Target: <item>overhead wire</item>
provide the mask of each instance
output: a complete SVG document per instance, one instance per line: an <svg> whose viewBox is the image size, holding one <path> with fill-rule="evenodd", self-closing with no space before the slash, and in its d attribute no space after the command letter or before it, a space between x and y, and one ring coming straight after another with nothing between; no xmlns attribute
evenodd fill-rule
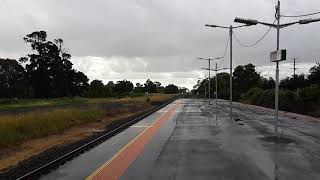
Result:
<svg viewBox="0 0 320 180"><path fill-rule="evenodd" d="M320 10L319 12L309 13L309 14L295 15L281 15L281 17L302 17L309 16L313 15L320 14Z"/></svg>
<svg viewBox="0 0 320 180"><path fill-rule="evenodd" d="M221 61L220 61L218 66L216 67L219 68L221 66L225 58L226 53L228 48L230 38L229 34L228 36L225 48L223 56L222 55Z"/></svg>
<svg viewBox="0 0 320 180"><path fill-rule="evenodd" d="M246 48L251 47L252 47L256 45L262 41L270 31L272 27L269 27L269 28L263 36L256 42L252 44L248 45L241 42L237 37L234 32L232 34L235 39L238 43L240 45L244 47L248 47ZM275 19L272 24L274 24L276 20L277 19Z"/></svg>

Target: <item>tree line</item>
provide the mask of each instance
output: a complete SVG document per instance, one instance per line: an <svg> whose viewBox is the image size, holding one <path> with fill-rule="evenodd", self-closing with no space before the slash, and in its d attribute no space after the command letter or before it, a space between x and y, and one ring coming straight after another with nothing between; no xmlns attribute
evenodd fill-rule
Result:
<svg viewBox="0 0 320 180"><path fill-rule="evenodd" d="M115 84L113 81L109 81L105 86L101 80L93 80L89 85L84 94L85 97L93 97L97 98L104 97L121 97L131 95L133 96L146 93L157 93L174 94L184 92L186 92L186 88L180 88L174 84L170 84L166 86L162 86L160 82L154 81L156 82L152 82L149 78L144 84L136 83L135 87L132 82L126 80L118 81Z"/></svg>
<svg viewBox="0 0 320 180"><path fill-rule="evenodd" d="M104 85L101 80L94 80L89 83L88 77L82 72L75 70L71 61L70 62L71 56L64 46L64 41L60 38L51 41L47 39L47 33L44 31L37 31L30 34L28 34L23 38L24 42L30 45L33 53L27 55L17 60L8 58L4 59L0 58L0 98L46 98L69 97L77 96L92 97L106 97L123 96L127 95L131 92L139 93L143 93L147 92L152 93L176 93L187 90L184 88L179 88L173 84L163 87L160 82L153 82L148 79L144 85L137 83L135 87L133 85L130 81L126 80L118 81L115 83L111 81Z"/></svg>
<svg viewBox="0 0 320 180"><path fill-rule="evenodd" d="M235 100L239 100L243 94L248 92L251 88L259 88L265 90L270 89L274 89L275 85L275 81L272 77L266 78L261 76L260 72L257 72L253 64L250 63L246 65L240 65L236 67L233 73L233 97ZM280 81L280 89L287 90L300 90L311 87L316 88L320 88L320 63L318 62L315 66L310 69L308 75L303 74L295 75L285 78ZM218 82L218 97L224 99L229 99L229 73L222 72L217 74ZM206 91L208 94L208 78L198 82L194 87L193 92L194 94L198 93L203 96ZM211 87L211 98L215 93L215 77L210 79Z"/></svg>
<svg viewBox="0 0 320 180"><path fill-rule="evenodd" d="M280 81L279 100L279 106L281 110L291 111L320 117L320 63L318 62L310 69L308 74L300 74L285 78ZM256 71L254 65L250 63L246 65L240 65L236 67L233 73L233 100L243 102L273 108L274 106L274 94L275 82L273 78L266 78ZM224 72L217 74L218 84L218 98L225 99L229 99L229 74ZM198 94L204 97L204 93L208 91L208 78L197 83L192 91L192 93L196 95ZM215 77L210 79L211 87L211 97L214 97L215 91Z"/></svg>

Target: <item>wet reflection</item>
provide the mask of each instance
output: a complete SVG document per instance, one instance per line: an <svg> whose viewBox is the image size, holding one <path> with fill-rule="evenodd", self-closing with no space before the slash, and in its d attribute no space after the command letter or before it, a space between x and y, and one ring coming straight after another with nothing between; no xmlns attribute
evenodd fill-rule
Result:
<svg viewBox="0 0 320 180"><path fill-rule="evenodd" d="M273 179L278 180L279 180L278 173L279 175L279 170L278 165L279 164L275 163L274 170L275 178Z"/></svg>
<svg viewBox="0 0 320 180"><path fill-rule="evenodd" d="M274 151L274 178L275 180L279 180L279 173L278 158L278 149L277 144L275 144Z"/></svg>
<svg viewBox="0 0 320 180"><path fill-rule="evenodd" d="M218 123L217 114L215 115L216 121L216 126L218 126Z"/></svg>
<svg viewBox="0 0 320 180"><path fill-rule="evenodd" d="M215 112L211 112L209 118L209 125L212 126L218 126L218 117L216 111ZM214 121L216 122L213 122Z"/></svg>

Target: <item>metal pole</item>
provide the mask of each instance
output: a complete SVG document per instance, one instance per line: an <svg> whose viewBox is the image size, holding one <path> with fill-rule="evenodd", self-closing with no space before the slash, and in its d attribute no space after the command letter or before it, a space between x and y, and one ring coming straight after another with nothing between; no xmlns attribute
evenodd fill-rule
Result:
<svg viewBox="0 0 320 180"><path fill-rule="evenodd" d="M279 137L278 132L278 126L279 122L278 117L278 101L279 83L279 61L277 61L276 64L276 76L275 93L275 133L276 137ZM277 21L277 50L279 50L279 40L280 34L280 1L278 1L278 4L276 8L277 12L277 17L276 15Z"/></svg>
<svg viewBox="0 0 320 180"><path fill-rule="evenodd" d="M217 81L218 81L217 77L218 79L217 74L217 61L215 64L215 93L216 103L216 107L217 109L217 104L218 94L217 89L218 91L217 85L218 87Z"/></svg>
<svg viewBox="0 0 320 180"><path fill-rule="evenodd" d="M209 67L209 81L208 90L209 88L208 92L209 94L208 95L209 101L208 101L210 105L210 97L211 99L210 94L211 90L210 83L210 70L211 72L210 68L211 69L210 65L211 59L208 59Z"/></svg>
<svg viewBox="0 0 320 180"><path fill-rule="evenodd" d="M231 25L229 29L230 47L230 117L232 121L232 86L233 88L232 83L232 38L233 28Z"/></svg>
<svg viewBox="0 0 320 180"><path fill-rule="evenodd" d="M296 70L296 58L292 58L294 59L294 69L293 67L294 72L294 76L293 76L295 79L296 72L295 74Z"/></svg>
<svg viewBox="0 0 320 180"><path fill-rule="evenodd" d="M206 99L207 95L206 97L206 76L205 74L205 78L204 85L205 94L204 98Z"/></svg>

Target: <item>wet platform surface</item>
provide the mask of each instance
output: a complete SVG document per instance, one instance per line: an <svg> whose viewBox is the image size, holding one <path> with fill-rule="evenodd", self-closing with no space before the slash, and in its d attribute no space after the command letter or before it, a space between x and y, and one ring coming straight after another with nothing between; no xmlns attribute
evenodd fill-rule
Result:
<svg viewBox="0 0 320 180"><path fill-rule="evenodd" d="M238 103L234 103L234 109L233 119L230 118L228 102L219 100L217 109L214 105L208 105L207 101L196 99L182 99L171 104L94 148L66 163L50 173L40 178L43 179L111 179L157 179L246 179L262 179L298 179L320 179L320 121L309 121L298 117L297 118L280 116L280 129L283 139L279 140L273 137L273 113L259 108L251 107Z"/></svg>

